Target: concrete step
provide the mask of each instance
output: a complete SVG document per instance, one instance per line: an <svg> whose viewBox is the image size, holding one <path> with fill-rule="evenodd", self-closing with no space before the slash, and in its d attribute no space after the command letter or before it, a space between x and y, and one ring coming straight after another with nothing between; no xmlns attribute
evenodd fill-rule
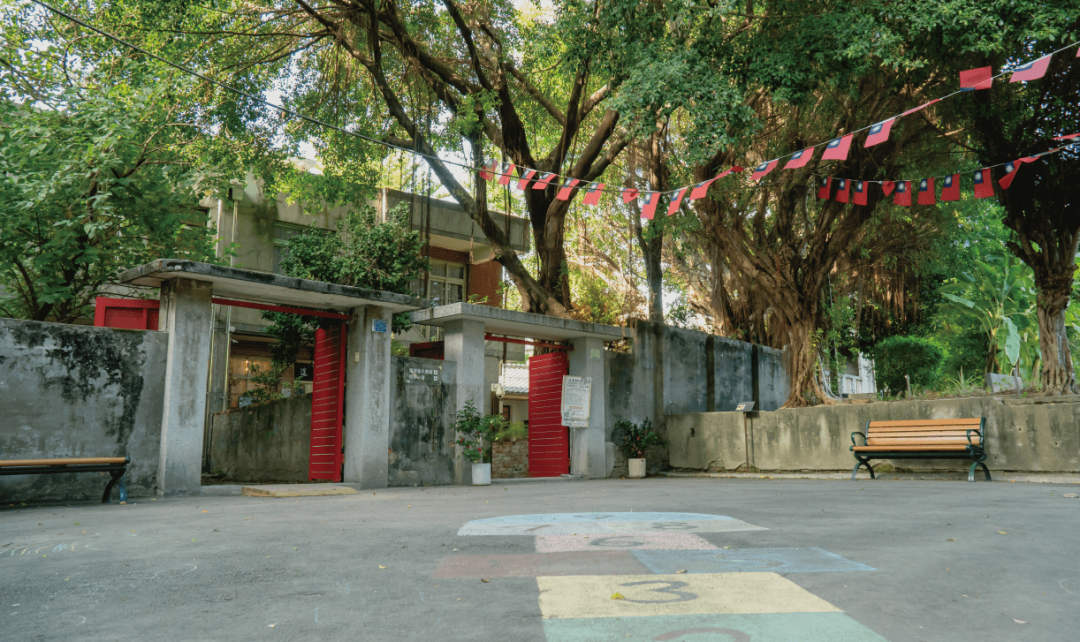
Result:
<svg viewBox="0 0 1080 642"><path fill-rule="evenodd" d="M329 484L279 484L277 485L256 485L244 486L241 491L241 495L252 497L292 497L315 496L350 495L359 494L356 489L344 486Z"/></svg>

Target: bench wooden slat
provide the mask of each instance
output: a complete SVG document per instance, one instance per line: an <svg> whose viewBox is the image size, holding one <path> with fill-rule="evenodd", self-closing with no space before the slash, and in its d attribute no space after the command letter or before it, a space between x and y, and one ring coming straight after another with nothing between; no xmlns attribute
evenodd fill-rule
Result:
<svg viewBox="0 0 1080 642"><path fill-rule="evenodd" d="M963 424L951 424L953 425L931 426L911 426L879 427L871 426L868 431L870 434L879 433L904 432L923 432L956 431L965 432L968 430L978 430L979 426L974 426Z"/></svg>
<svg viewBox="0 0 1080 642"><path fill-rule="evenodd" d="M88 464L123 464L127 461L125 457L112 457L108 458L75 458L53 459L6 460L0 462L0 467L39 466L53 466Z"/></svg>
<svg viewBox="0 0 1080 642"><path fill-rule="evenodd" d="M924 451L928 452L947 451L964 451L967 445L949 445L934 445L933 447L921 446L897 446L893 445L879 446L856 446L852 449L856 452L905 452Z"/></svg>
<svg viewBox="0 0 1080 642"><path fill-rule="evenodd" d="M978 426L981 424L981 418L953 418L951 419L908 420L894 420L870 421L870 428L898 426L902 427L955 425Z"/></svg>
<svg viewBox="0 0 1080 642"><path fill-rule="evenodd" d="M964 437L969 433L965 430L920 431L897 431L870 431L867 438L895 438L904 437L921 438L941 436L953 436ZM971 435L977 435L979 431L972 431Z"/></svg>
<svg viewBox="0 0 1080 642"><path fill-rule="evenodd" d="M967 438L933 438L931 439L869 439L867 445L897 445L924 446L930 449L940 444L969 445ZM979 445L978 439L974 437L970 443L974 445Z"/></svg>

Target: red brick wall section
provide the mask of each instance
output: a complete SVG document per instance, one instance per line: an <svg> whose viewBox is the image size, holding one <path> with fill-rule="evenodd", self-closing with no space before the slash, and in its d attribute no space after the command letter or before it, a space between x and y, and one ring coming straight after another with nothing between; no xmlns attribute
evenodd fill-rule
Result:
<svg viewBox="0 0 1080 642"><path fill-rule="evenodd" d="M497 442L492 444L492 468L491 473L493 479L524 478L529 477L528 468L528 439Z"/></svg>
<svg viewBox="0 0 1080 642"><path fill-rule="evenodd" d="M436 246L428 246L424 248L424 254L432 259L453 262L469 265L469 252L464 252L456 251Z"/></svg>
<svg viewBox="0 0 1080 642"><path fill-rule="evenodd" d="M486 298L485 304L490 306L501 307L501 298L499 292L499 287L502 276L502 265L494 259L480 264L470 266L468 273L467 292L470 297Z"/></svg>

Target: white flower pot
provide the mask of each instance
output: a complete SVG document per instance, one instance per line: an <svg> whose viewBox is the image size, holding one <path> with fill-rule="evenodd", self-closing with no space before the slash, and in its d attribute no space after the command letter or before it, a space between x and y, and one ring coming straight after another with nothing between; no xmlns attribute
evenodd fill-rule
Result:
<svg viewBox="0 0 1080 642"><path fill-rule="evenodd" d="M629 476L631 478L644 478L646 474L646 458L628 458Z"/></svg>
<svg viewBox="0 0 1080 642"><path fill-rule="evenodd" d="M472 485L491 485L491 463L472 463Z"/></svg>

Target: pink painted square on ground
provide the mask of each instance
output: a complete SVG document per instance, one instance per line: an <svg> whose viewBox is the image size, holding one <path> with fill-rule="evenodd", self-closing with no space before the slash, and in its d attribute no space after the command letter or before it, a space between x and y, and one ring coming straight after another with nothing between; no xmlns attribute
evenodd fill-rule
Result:
<svg viewBox="0 0 1080 642"><path fill-rule="evenodd" d="M686 533L629 533L625 534L599 535L541 535L536 537L536 552L543 553L582 551L645 550L712 550L718 548L698 535Z"/></svg>

